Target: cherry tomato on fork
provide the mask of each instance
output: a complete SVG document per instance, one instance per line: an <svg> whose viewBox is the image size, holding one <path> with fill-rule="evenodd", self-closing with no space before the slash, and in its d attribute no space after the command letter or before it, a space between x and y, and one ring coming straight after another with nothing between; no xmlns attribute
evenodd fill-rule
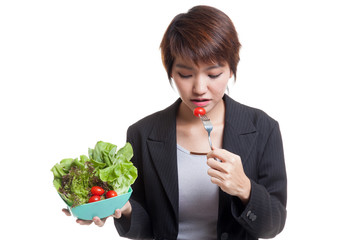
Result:
<svg viewBox="0 0 360 240"><path fill-rule="evenodd" d="M194 112L193 112L196 117L198 117L206 114L206 110L205 109L201 107L198 107L194 109Z"/></svg>

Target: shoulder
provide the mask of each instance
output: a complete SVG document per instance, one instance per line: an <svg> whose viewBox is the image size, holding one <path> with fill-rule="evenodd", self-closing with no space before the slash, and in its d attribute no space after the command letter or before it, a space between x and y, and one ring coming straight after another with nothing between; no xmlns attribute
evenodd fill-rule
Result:
<svg viewBox="0 0 360 240"><path fill-rule="evenodd" d="M247 112L247 115L252 123L257 126L262 125L267 125L272 126L277 124L277 122L274 118L270 116L264 111L260 109L242 104L239 103L244 110L244 112Z"/></svg>
<svg viewBox="0 0 360 240"><path fill-rule="evenodd" d="M134 135L138 136L139 134L142 135L149 135L149 134L156 123L160 121L163 110L156 112L141 119L129 126L128 131L128 136L134 136Z"/></svg>
<svg viewBox="0 0 360 240"><path fill-rule="evenodd" d="M234 100L228 96L225 96L224 98L226 105L226 120L234 125L242 126L240 128L246 128L251 129L255 131L259 131L264 132L271 131L274 127L278 126L278 122L264 111L260 109L243 104L238 102Z"/></svg>
<svg viewBox="0 0 360 240"><path fill-rule="evenodd" d="M141 119L129 126L128 131L128 135L139 134L144 135L142 134L149 135L151 131L155 128L156 128L167 125L168 122L172 122L175 118L176 116L176 112L181 101L179 98L177 101L176 101L171 105L164 109L151 114Z"/></svg>

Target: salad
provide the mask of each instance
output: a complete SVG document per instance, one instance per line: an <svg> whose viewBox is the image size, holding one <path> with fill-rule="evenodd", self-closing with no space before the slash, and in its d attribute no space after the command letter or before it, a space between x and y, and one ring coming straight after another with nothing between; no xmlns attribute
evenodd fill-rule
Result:
<svg viewBox="0 0 360 240"><path fill-rule="evenodd" d="M82 154L79 159L77 158L69 158L63 159L52 167L51 170L54 176L53 184L59 194L68 206L75 207L89 202L89 200L92 196L92 187L98 187L104 190L104 192L114 192L118 195L126 193L137 178L137 170L130 160L133 155L133 150L130 143L126 143L125 146L117 151L117 146L113 144L101 141L98 141L93 149L89 148L88 151L88 156Z"/></svg>

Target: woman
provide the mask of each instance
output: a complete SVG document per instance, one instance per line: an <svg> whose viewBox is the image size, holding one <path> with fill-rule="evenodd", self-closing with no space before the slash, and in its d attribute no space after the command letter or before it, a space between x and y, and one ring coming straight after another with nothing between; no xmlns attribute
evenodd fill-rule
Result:
<svg viewBox="0 0 360 240"><path fill-rule="evenodd" d="M278 123L261 111L238 103L225 94L229 79L236 76L240 45L233 23L223 12L209 6L196 6L184 14L177 15L170 24L164 35L161 45L162 60L168 74L169 81L173 80L181 97L170 106L141 120L128 128L127 139L132 145L134 150L133 164L138 168L139 176L133 186L133 194L130 200L121 210L117 210L114 215L115 226L121 236L130 238L155 239L252 239L273 237L283 230L286 217L287 184L281 136ZM214 127L211 136L214 148L210 149L207 134L200 119L193 115L193 110L197 107L204 107ZM95 225L103 226L105 219L94 218ZM92 222L77 220L81 224L89 224Z"/></svg>

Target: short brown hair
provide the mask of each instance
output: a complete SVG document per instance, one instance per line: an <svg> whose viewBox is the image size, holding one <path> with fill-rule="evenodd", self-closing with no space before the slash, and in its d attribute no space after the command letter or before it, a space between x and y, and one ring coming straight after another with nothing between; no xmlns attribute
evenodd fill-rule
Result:
<svg viewBox="0 0 360 240"><path fill-rule="evenodd" d="M230 18L223 12L215 8L208 6L195 6L186 13L182 13L175 16L165 32L160 45L163 64L167 72L169 81L171 80L171 73L173 64L176 56L179 56L185 59L190 59L196 64L200 61L206 63L227 62L234 75L234 79L236 79L236 72L238 63L240 59L239 52L241 45L238 39L238 35L234 26Z"/></svg>

